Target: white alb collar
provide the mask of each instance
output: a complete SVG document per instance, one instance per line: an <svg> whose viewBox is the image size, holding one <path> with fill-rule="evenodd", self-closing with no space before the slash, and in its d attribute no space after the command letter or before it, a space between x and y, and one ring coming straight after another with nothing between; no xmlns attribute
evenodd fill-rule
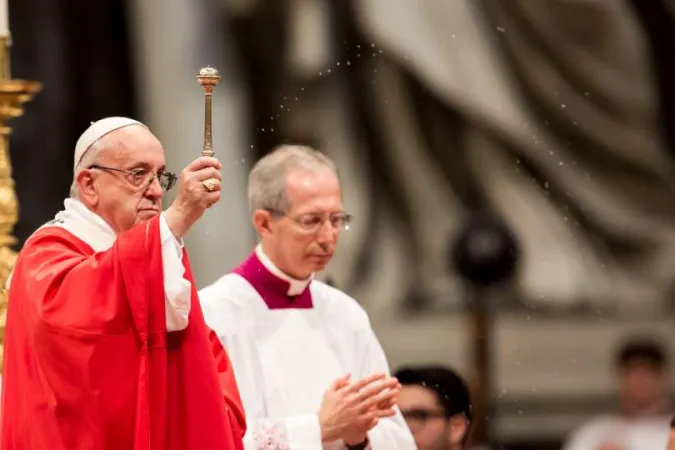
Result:
<svg viewBox="0 0 675 450"><path fill-rule="evenodd" d="M270 271L275 276L289 283L289 289L286 295L295 296L303 292L314 278L313 272L306 280L299 280L291 277L281 271L269 258L264 252L260 244L256 247L255 251L258 258L266 269Z"/></svg>
<svg viewBox="0 0 675 450"><path fill-rule="evenodd" d="M105 251L112 247L116 239L116 234L112 228L99 216L90 210L82 203L78 199L68 198L64 202L64 209L58 212L53 219L41 226L39 229L47 227L56 227L65 229L70 233L90 246L96 252ZM6 279L5 287L9 289L13 273L13 270Z"/></svg>

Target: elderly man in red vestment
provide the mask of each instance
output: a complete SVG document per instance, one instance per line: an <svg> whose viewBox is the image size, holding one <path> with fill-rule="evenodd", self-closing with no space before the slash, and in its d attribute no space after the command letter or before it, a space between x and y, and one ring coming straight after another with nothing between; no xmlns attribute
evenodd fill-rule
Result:
<svg viewBox="0 0 675 450"><path fill-rule="evenodd" d="M8 283L9 293L2 399L1 448L5 450L198 449L241 449L245 425L244 413L228 357L210 330L205 326L182 237L212 204L220 200L220 163L214 158L200 157L184 169L179 178L166 171L163 146L145 126L128 118L112 117L93 123L76 144L73 186L64 209L27 239ZM179 180L179 191L173 204L162 213L162 195Z"/></svg>

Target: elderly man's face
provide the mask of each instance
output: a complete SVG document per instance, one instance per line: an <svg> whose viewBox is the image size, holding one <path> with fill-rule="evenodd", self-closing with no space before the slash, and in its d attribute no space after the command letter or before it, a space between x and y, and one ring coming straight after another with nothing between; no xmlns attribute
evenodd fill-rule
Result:
<svg viewBox="0 0 675 450"><path fill-rule="evenodd" d="M161 200L163 191L156 177L147 176L139 177L115 170L93 168L81 172L78 176L81 200L108 223L117 232L125 231L142 221L150 219L160 213L162 209ZM149 174L155 174L165 169L164 150L157 138L146 128L138 126L130 126L115 131L104 137L111 145L100 152L95 164L98 166L127 171L143 168Z"/></svg>
<svg viewBox="0 0 675 450"><path fill-rule="evenodd" d="M272 253L281 270L298 279L304 279L312 273L323 270L333 256L341 229L331 218L343 213L340 186L337 178L328 168L311 171L297 169L287 173L286 194L289 207L284 216L272 220L269 227L270 232L263 235L266 249ZM316 229L307 229L310 223L320 223Z"/></svg>

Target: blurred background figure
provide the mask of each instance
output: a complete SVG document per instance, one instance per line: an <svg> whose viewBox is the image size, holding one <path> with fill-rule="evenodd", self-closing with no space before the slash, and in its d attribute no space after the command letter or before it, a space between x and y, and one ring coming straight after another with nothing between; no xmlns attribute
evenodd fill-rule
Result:
<svg viewBox="0 0 675 450"><path fill-rule="evenodd" d="M658 450L667 446L673 409L668 394L670 384L667 357L662 346L654 340L634 339L625 343L617 353L615 366L621 403L617 412L598 417L583 425L572 434L565 446L565 450Z"/></svg>
<svg viewBox="0 0 675 450"><path fill-rule="evenodd" d="M402 367L395 374L402 386L398 405L414 437L419 450L460 450L464 448L470 437L471 421L472 416L471 411L470 393L465 383L459 375L449 368L440 365L436 366L420 366Z"/></svg>

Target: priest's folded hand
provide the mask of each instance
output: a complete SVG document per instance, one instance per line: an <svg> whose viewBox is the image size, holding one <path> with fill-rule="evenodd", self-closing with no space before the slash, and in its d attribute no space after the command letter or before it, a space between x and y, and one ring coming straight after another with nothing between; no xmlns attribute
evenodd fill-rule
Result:
<svg viewBox="0 0 675 450"><path fill-rule="evenodd" d="M381 373L365 377L353 383L348 383L348 377L343 377L335 381L324 395L324 399L319 414L322 438L323 442L330 442L341 439L347 444L357 444L364 441L369 430L376 425L381 417L390 417L394 415L393 409L400 387L396 379Z"/></svg>
<svg viewBox="0 0 675 450"><path fill-rule="evenodd" d="M220 200L222 176L220 172L222 165L217 159L212 157L202 156L192 162L181 172L179 182L179 191L174 202L165 213L167 224L176 238L180 239L200 217L204 214L205 210Z"/></svg>

